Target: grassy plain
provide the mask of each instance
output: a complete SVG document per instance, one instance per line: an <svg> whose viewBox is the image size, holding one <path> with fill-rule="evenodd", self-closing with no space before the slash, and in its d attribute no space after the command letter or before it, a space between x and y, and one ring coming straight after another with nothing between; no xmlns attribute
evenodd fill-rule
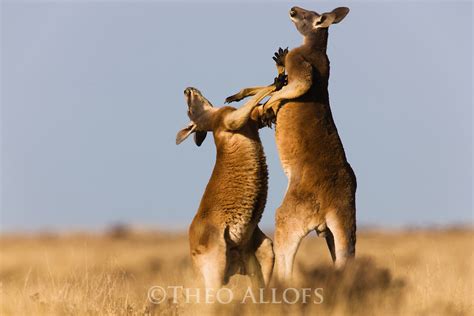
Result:
<svg viewBox="0 0 474 316"><path fill-rule="evenodd" d="M152 304L148 298L148 289L155 285L163 286L178 285L191 288L199 287L199 282L194 279L185 234L136 231L124 229L95 234L77 233L64 234L4 235L0 237L0 315L182 315L307 315L316 313L322 315L473 315L473 269L474 231L470 229L454 229L445 229L384 231L380 230L363 230L358 233L357 261L343 272L333 270L324 240L316 237L309 237L302 244L297 256L295 276L298 287L321 288L324 301L320 304L309 303L284 304L255 304L250 300L241 303L248 280L240 276L234 277L228 287L236 294L231 304L204 304L186 303L182 290L175 298L170 292L162 304ZM275 293L281 298L283 289L278 288ZM270 293L264 292L267 299Z"/></svg>

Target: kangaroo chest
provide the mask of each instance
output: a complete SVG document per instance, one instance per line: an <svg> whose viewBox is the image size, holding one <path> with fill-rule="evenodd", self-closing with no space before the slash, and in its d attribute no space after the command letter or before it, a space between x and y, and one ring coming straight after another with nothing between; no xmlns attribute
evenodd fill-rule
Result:
<svg viewBox="0 0 474 316"><path fill-rule="evenodd" d="M267 167L262 145L259 140L250 139L243 135L236 135L223 146L219 147L217 153L216 163L210 183L214 183L206 191L205 195L212 198L214 202L210 207L213 216L217 216L222 224L228 227L230 237L232 241L238 244L247 239L259 221L263 212L267 194L268 184L268 174Z"/></svg>

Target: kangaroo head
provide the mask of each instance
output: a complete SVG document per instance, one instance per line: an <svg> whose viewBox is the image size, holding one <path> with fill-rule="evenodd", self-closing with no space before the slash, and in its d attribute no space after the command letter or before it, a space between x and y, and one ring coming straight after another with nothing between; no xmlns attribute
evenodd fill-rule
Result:
<svg viewBox="0 0 474 316"><path fill-rule="evenodd" d="M194 140L197 146L200 146L206 137L208 131L212 130L212 115L216 109L212 105L201 93L197 88L189 87L183 91L188 105L188 116L191 120L186 127L182 129L177 133L176 140L176 144L179 144L187 138L190 134L194 133Z"/></svg>
<svg viewBox="0 0 474 316"><path fill-rule="evenodd" d="M305 37L316 32L320 29L328 28L332 24L336 24L343 20L348 13L349 9L345 7L339 7L330 12L321 14L313 11L309 11L295 6L296 7L291 8L289 14L291 19L294 23L298 31Z"/></svg>

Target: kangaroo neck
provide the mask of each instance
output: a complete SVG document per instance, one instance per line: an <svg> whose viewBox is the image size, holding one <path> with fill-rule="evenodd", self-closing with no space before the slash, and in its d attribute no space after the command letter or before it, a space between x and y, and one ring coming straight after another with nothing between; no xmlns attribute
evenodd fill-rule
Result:
<svg viewBox="0 0 474 316"><path fill-rule="evenodd" d="M318 29L312 33L304 37L303 46L304 46L314 51L319 51L325 53L326 53L327 44L328 40L328 28L320 28L322 29Z"/></svg>

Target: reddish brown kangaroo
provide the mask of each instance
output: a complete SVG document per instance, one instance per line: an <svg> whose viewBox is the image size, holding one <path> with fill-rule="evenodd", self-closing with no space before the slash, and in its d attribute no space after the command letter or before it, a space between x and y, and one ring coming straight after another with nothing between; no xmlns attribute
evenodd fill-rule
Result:
<svg viewBox="0 0 474 316"><path fill-rule="evenodd" d="M320 14L297 7L293 7L289 14L297 29L303 35L304 40L301 46L291 50L282 60L288 76L288 85L273 94L264 107L264 111L272 109L276 116L276 141L281 163L288 179L288 188L282 203L276 212L275 244L274 248L276 256L276 277L281 281L290 281L292 273L294 258L301 241L310 231L315 230L319 236L324 236L336 267L343 267L349 258L355 257L356 231L356 207L355 203L356 177L347 159L331 113L328 94L329 62L326 52L329 26L342 20L350 10L342 7L327 13ZM247 88L226 100L234 101L255 93L259 89ZM281 51L275 55L281 58Z"/></svg>
<svg viewBox="0 0 474 316"><path fill-rule="evenodd" d="M254 287L263 287L268 284L273 270L274 256L271 240L257 227L266 204L268 175L265 156L258 132L260 126L260 115L257 107L260 101L277 89L284 81L284 75L278 77L272 85L259 89L254 98L238 109L228 106L216 108L197 89L190 87L185 90L185 95L188 105L188 116L192 121L177 133L176 144L180 143L194 132L194 141L199 147L205 138L208 131L213 133L216 149L216 162L210 179L203 196L197 213L189 229L190 248L193 264L203 278L206 288L219 288L228 282L231 276L238 273L249 276Z"/></svg>

